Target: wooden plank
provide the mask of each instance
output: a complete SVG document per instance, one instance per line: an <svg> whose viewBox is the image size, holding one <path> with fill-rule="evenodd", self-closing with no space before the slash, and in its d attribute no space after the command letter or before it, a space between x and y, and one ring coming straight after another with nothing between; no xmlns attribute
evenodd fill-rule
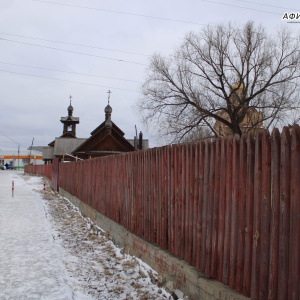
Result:
<svg viewBox="0 0 300 300"><path fill-rule="evenodd" d="M224 238L223 272L222 278L222 282L227 285L229 284L229 274L230 248L231 242L230 238L231 238L230 234L231 222L231 216L232 194L232 158L233 160L232 153L232 138L230 138L227 143L226 156L227 156L226 183L226 188L225 209L224 213L225 215Z"/></svg>
<svg viewBox="0 0 300 300"><path fill-rule="evenodd" d="M181 204L180 205L181 197L181 166L180 162L181 160L180 156L181 152L180 149L180 145L176 145L175 158L176 163L175 161L176 166L175 175L175 194L176 192L175 199L175 212L174 216L175 220L174 224L175 242L174 247L175 245L175 255L179 257L180 257L180 249L181 245L180 238L180 222L179 215Z"/></svg>
<svg viewBox="0 0 300 300"><path fill-rule="evenodd" d="M281 154L280 177L280 200L279 233L279 257L278 268L280 271L278 274L278 299L283 300L288 298L288 288L289 266L289 247L290 225L290 181L291 159L291 140L289 130L287 127L284 127L281 136Z"/></svg>
<svg viewBox="0 0 300 300"><path fill-rule="evenodd" d="M112 157L107 157L107 161L108 173L106 178L107 182L107 193L105 199L106 205L109 209L107 216L112 219L113 219L114 211L113 213L113 208L115 200L115 199L112 198L112 190L113 180L112 171L113 173L111 162Z"/></svg>
<svg viewBox="0 0 300 300"><path fill-rule="evenodd" d="M86 197L87 197L86 201L88 201L90 206L94 208L94 204L93 202L94 196L93 183L94 179L92 178L93 174L93 165L90 160L88 161L86 161L85 165L86 169L86 173L88 184L87 192ZM68 163L69 165L73 163Z"/></svg>
<svg viewBox="0 0 300 300"><path fill-rule="evenodd" d="M125 160L124 172L125 178L125 184L124 203L124 223L125 227L129 229L130 227L130 213L129 200L130 196L129 191L129 174L130 170L129 157L130 156L126 155Z"/></svg>
<svg viewBox="0 0 300 300"><path fill-rule="evenodd" d="M170 160L170 188L169 209L168 227L169 245L169 251L174 254L175 254L175 233L176 235L175 228L175 212L176 192L175 177L176 171L175 148L176 150L175 146L171 146L169 150Z"/></svg>
<svg viewBox="0 0 300 300"><path fill-rule="evenodd" d="M185 198L185 187L184 183L185 169L184 167L185 163L185 156L184 149L182 144L180 144L179 147L178 163L179 167L178 180L178 194L177 211L176 216L177 214L178 226L178 232L177 236L178 240L177 251L179 257L183 259L184 259L184 251L185 247L184 240L184 226L185 204L184 205Z"/></svg>
<svg viewBox="0 0 300 300"><path fill-rule="evenodd" d="M227 144L228 140L227 138L223 138L221 139L220 160L220 188L219 211L219 218L218 241L218 246L217 250L218 256L218 270L217 279L222 282L223 272L223 262L224 258L223 256L224 252L225 220L225 211L226 189L226 179L227 157Z"/></svg>
<svg viewBox="0 0 300 300"><path fill-rule="evenodd" d="M270 226L271 230L270 235L270 257L269 280L269 290L268 299L278 299L278 277L279 269L278 271L279 249L279 226L280 204L280 135L278 129L274 129L272 132L271 143L272 158L271 163L271 221Z"/></svg>
<svg viewBox="0 0 300 300"><path fill-rule="evenodd" d="M162 148L158 148L160 149L156 149L156 193L155 198L157 210L157 234L156 241L159 246L162 246L162 216L161 211L162 207L161 206L162 186L162 179L163 181L162 174L162 170L163 166L162 159Z"/></svg>
<svg viewBox="0 0 300 300"><path fill-rule="evenodd" d="M232 205L231 216L230 237L231 241L230 246L230 255L229 278L229 287L235 290L236 284L237 260L237 246L238 226L238 222L239 200L239 164L240 160L239 158L240 152L239 148L240 144L240 139L238 135L236 135L233 140L233 157L232 164L233 162L232 175Z"/></svg>
<svg viewBox="0 0 300 300"><path fill-rule="evenodd" d="M129 172L130 180L129 179L130 184L129 188L130 194L130 220L131 224L130 225L130 229L132 232L136 232L136 225L137 227L136 220L136 210L135 191L135 167L134 169L135 161L135 156L132 154L134 153L128 153L128 155L130 159L130 174Z"/></svg>
<svg viewBox="0 0 300 300"><path fill-rule="evenodd" d="M236 289L239 293L243 293L243 287L244 265L245 240L246 218L246 189L247 167L247 144L246 142L247 136L243 135L240 140L240 144L239 167L239 194L238 217L238 225L237 248L236 283Z"/></svg>
<svg viewBox="0 0 300 300"><path fill-rule="evenodd" d="M125 190L124 185L125 187L124 176L124 166L125 156L122 156L122 159L119 160L118 163L119 181L118 185L119 203L119 223L124 226L124 219L123 214L124 216L124 209L123 211L124 205L124 198Z"/></svg>
<svg viewBox="0 0 300 300"><path fill-rule="evenodd" d="M140 206L141 212L141 217L140 224L141 236L144 237L145 237L145 217L146 219L145 210L145 203L146 195L145 191L146 185L146 151L142 151L141 154L141 204L140 202L141 208Z"/></svg>
<svg viewBox="0 0 300 300"><path fill-rule="evenodd" d="M144 223L144 235L146 239L150 240L150 228L149 224L150 220L150 205L149 203L151 183L150 182L150 168L151 164L150 157L151 150L148 150L145 154L146 158L145 156L146 164L145 162L146 167L145 172L145 185L144 190L145 188L144 208L144 214L145 218Z"/></svg>
<svg viewBox="0 0 300 300"><path fill-rule="evenodd" d="M214 140L210 145L210 152L208 156L209 165L208 170L208 194L206 210L206 257L205 274L211 278L212 278L211 270L212 254L212 239L213 217L213 202L215 185L215 149L216 143Z"/></svg>
<svg viewBox="0 0 300 300"><path fill-rule="evenodd" d="M159 214L159 230L158 232L159 244L162 248L164 244L164 219L165 217L163 213L163 202L164 194L167 188L167 185L165 185L164 172L165 165L164 162L164 149L160 147L159 152L159 159L158 163L159 169L159 176L157 184L158 184L158 194Z"/></svg>
<svg viewBox="0 0 300 300"><path fill-rule="evenodd" d="M105 183L106 177L106 171L107 165L106 161L104 157L99 157L99 161L101 168L100 170L99 185L101 185L101 188L99 189L100 195L100 203L101 211L104 215L105 213L105 203L106 185L106 181ZM80 160L79 164L83 163Z"/></svg>
<svg viewBox="0 0 300 300"><path fill-rule="evenodd" d="M140 159L140 153L138 152L133 152L135 153L131 153L132 157L132 179L131 183L132 189L132 202L131 206L133 211L132 213L133 223L134 221L133 228L133 232L138 235L140 236L141 235L140 230L141 226L140 225L141 220L140 217L141 193L140 188L140 183L141 171L139 159Z"/></svg>
<svg viewBox="0 0 300 300"><path fill-rule="evenodd" d="M204 166L204 177L203 194L202 215L202 219L201 250L201 263L202 269L204 273L208 276L209 274L205 273L207 271L207 267L206 263L207 259L207 236L206 238L207 230L207 210L209 198L209 173L210 143L209 141L205 141L205 145Z"/></svg>
<svg viewBox="0 0 300 300"><path fill-rule="evenodd" d="M255 174L254 181L254 207L253 230L253 236L252 259L252 269L251 274L252 272L251 285L251 299L259 299L259 283L260 273L259 275L260 267L260 261L259 257L261 245L261 209L262 187L262 135L257 133L255 141L255 171L254 176Z"/></svg>
<svg viewBox="0 0 300 300"><path fill-rule="evenodd" d="M187 171L189 175L189 187L188 185L189 191L188 213L187 215L189 228L188 229L189 236L188 243L189 248L188 249L189 254L188 257L188 261L191 265L195 266L195 260L193 260L193 256L194 234L194 230L196 227L196 219L194 219L194 211L195 205L194 192L195 180L194 176L195 170L195 144L191 143L188 148L189 162L189 166Z"/></svg>
<svg viewBox="0 0 300 300"><path fill-rule="evenodd" d="M217 280L218 276L218 266L219 260L218 262L219 257L218 252L218 239L220 227L219 222L220 215L219 206L221 194L220 193L220 174L221 168L220 170L221 162L221 139L217 139L214 146L215 150L214 157L215 164L214 165L215 169L214 170L214 180L213 197L212 199L213 203L212 214L213 219L212 228L212 246L211 253L212 251L211 268L211 277Z"/></svg>
<svg viewBox="0 0 300 300"><path fill-rule="evenodd" d="M192 241L191 237L192 231L192 227L191 225L193 220L190 218L191 204L192 199L191 197L192 181L190 177L190 176L193 171L192 164L191 166L192 159L190 154L192 145L191 143L187 143L184 145L185 165L184 167L185 169L184 188L185 189L183 203L184 201L184 212L183 210L184 216L184 221L183 219L184 225L184 243L185 247L184 252L184 260L188 262L189 263L191 263L191 251Z"/></svg>
<svg viewBox="0 0 300 300"><path fill-rule="evenodd" d="M151 222L152 232L151 240L153 243L157 243L157 207L156 203L157 197L157 181L156 183L157 177L156 173L157 167L157 149L154 149L152 153L153 154L152 157L151 179L152 185L151 202L152 206L152 215L151 213L152 218Z"/></svg>
<svg viewBox="0 0 300 300"><path fill-rule="evenodd" d="M290 195L290 232L289 255L289 268L288 295L288 299L295 300L300 299L300 126L294 126L292 131L291 148L291 175L290 180L291 184Z"/></svg>
<svg viewBox="0 0 300 300"><path fill-rule="evenodd" d="M187 167L188 180L189 180L188 188L189 200L187 204L188 209L187 210L186 219L188 226L188 245L187 249L186 249L188 253L187 258L187 262L192 265L195 266L195 260L193 256L194 238L194 234L196 226L196 219L194 219L194 215L195 201L194 196L195 176L194 178L195 172L195 145L194 143L190 143L187 148L188 152L187 154L189 157L189 163Z"/></svg>
<svg viewBox="0 0 300 300"><path fill-rule="evenodd" d="M161 244L164 249L168 249L168 229L167 225L168 221L168 199L170 195L170 190L169 171L170 173L169 167L168 150L167 152L168 147L163 147L162 150L161 162L162 164L162 171L161 192L161 223L162 221L161 228Z"/></svg>
<svg viewBox="0 0 300 300"><path fill-rule="evenodd" d="M153 149L151 149L151 150L149 153L149 181L148 200L148 223L149 241L153 241L154 237L153 228L153 215L154 211L153 204L153 188L154 190L153 181L153 166L154 162L153 157Z"/></svg>
<svg viewBox="0 0 300 300"><path fill-rule="evenodd" d="M118 163L119 176L120 176L118 191L119 195L119 222L122 226L123 224L123 216L124 198L125 189L124 186L125 186L124 179L124 168L125 162L124 164L125 158L125 156L122 156L122 158Z"/></svg>
<svg viewBox="0 0 300 300"><path fill-rule="evenodd" d="M179 249L181 245L180 244L180 239L179 235L180 229L180 221L178 217L178 213L180 210L180 203L179 205L181 195L180 190L180 174L181 170L180 161L180 145L175 145L174 160L175 160L174 177L174 190L175 194L174 205L174 224L173 222L174 230L174 254L179 257L180 255Z"/></svg>
<svg viewBox="0 0 300 300"><path fill-rule="evenodd" d="M204 161L205 155L205 143L206 142L202 141L197 145L198 160L197 169L198 187L196 187L198 193L197 208L197 234L196 239L197 237L196 247L197 251L196 260L196 268L203 272L205 268L205 264L202 264L202 252L206 250L202 248L203 243L202 242L203 236L202 238L203 223L202 216L203 212L203 208L204 186L204 169L205 159Z"/></svg>
<svg viewBox="0 0 300 300"><path fill-rule="evenodd" d="M261 244L259 258L260 258L259 283L259 299L266 299L268 296L268 284L269 274L270 234L270 227L271 205L271 145L269 132L267 130L263 132L262 143L262 187L261 210L261 225L260 236Z"/></svg>
<svg viewBox="0 0 300 300"><path fill-rule="evenodd" d="M95 198L96 198L95 192L96 178L95 174L96 172L96 166L94 158L93 160L91 160L90 166L91 178L90 176L91 184L90 182L91 188L91 200L92 206L95 210L96 208L96 202Z"/></svg>
<svg viewBox="0 0 300 300"><path fill-rule="evenodd" d="M198 237L198 232L197 228L198 224L198 212L199 190L199 180L198 176L199 168L199 150L198 152L199 143L195 144L193 144L193 154L194 158L193 161L194 167L192 177L193 182L193 186L192 207L192 215L191 217L193 222L192 225L192 265L197 268L197 257L200 249L197 247Z"/></svg>

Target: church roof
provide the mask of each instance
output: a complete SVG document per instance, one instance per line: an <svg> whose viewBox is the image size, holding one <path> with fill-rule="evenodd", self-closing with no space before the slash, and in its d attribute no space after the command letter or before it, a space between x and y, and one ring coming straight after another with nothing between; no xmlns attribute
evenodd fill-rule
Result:
<svg viewBox="0 0 300 300"><path fill-rule="evenodd" d="M76 134L75 136L71 131L70 133L69 131L64 133L59 137L62 138L76 138Z"/></svg>
<svg viewBox="0 0 300 300"><path fill-rule="evenodd" d="M99 126L94 130L93 130L89 139L88 139L77 148L73 151L73 155L99 155L121 153L123 152L134 151L134 148L132 144L124 138L124 134L122 130L116 125L112 121L112 127L110 127L110 130L107 130L107 125L106 127L104 122Z"/></svg>
<svg viewBox="0 0 300 300"><path fill-rule="evenodd" d="M60 120L62 123L68 121L75 122L79 123L79 117L68 116L66 117L61 117L61 120Z"/></svg>
<svg viewBox="0 0 300 300"><path fill-rule="evenodd" d="M56 138L55 140L54 151L54 153L53 151L54 156L61 156L67 153L70 153L80 145L86 141L86 139L84 138Z"/></svg>
<svg viewBox="0 0 300 300"><path fill-rule="evenodd" d="M43 147L42 156L43 156L43 160L47 160L55 158L54 157L53 152L54 154L54 148L49 146L50 147Z"/></svg>
<svg viewBox="0 0 300 300"><path fill-rule="evenodd" d="M105 128L106 124L106 121L103 122L96 128L91 132L91 135L95 135L98 131L104 130L102 129ZM119 135L124 136L125 134L115 123L111 121L112 125L111 127L116 131Z"/></svg>

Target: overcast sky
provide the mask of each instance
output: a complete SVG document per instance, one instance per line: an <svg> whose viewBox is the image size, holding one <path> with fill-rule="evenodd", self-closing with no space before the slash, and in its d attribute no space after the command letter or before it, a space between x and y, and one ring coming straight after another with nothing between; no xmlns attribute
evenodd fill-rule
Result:
<svg viewBox="0 0 300 300"><path fill-rule="evenodd" d="M284 24L292 29L296 34L300 34L300 22L291 24L281 19L285 12L300 12L300 5L295 1L264 0L260 5L257 1L229 0L214 0L210 1L192 0L181 1L177 0L112 0L108 1L94 0L0 0L0 102L1 106L0 129L0 149L17 149L19 143L22 150L28 148L34 136L34 145L46 145L62 134L63 127L60 118L67 115L67 108L69 104L69 96L72 95L73 115L80 118L80 123L77 127L77 137L89 137L91 132L104 120L104 109L107 104L107 91L112 90L110 102L113 109L112 119L125 133L125 138L132 138L135 134L135 125L150 141L150 146L156 146L155 132L153 128L145 129L134 109L135 102L141 97L140 87L145 77L150 57L153 53L171 54L182 41L186 33L199 30L204 25L231 21L241 25L250 20L266 27L272 35L275 29Z"/></svg>

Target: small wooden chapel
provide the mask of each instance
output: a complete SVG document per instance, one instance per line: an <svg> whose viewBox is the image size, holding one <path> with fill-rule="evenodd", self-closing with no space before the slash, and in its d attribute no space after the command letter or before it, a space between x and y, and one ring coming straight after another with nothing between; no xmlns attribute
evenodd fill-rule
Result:
<svg viewBox="0 0 300 300"><path fill-rule="evenodd" d="M72 152L72 155L78 158L83 159L93 158L94 157L110 155L123 153L137 150L132 143L131 143L124 137L124 133L111 119L112 112L112 108L109 103L110 97L110 91L108 91L109 94L108 99L108 103L104 110L105 114L105 120L96 128L91 132L91 136L84 142Z"/></svg>

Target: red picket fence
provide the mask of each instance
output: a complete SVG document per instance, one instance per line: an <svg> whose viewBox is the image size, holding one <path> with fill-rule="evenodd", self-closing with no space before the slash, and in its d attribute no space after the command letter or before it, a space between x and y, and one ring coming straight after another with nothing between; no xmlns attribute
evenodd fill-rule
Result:
<svg viewBox="0 0 300 300"><path fill-rule="evenodd" d="M156 244L183 259L206 275L227 285L238 292L255 299L300 299L300 127L294 126L291 134L288 128L284 128L281 134L276 128L270 137L268 132L259 133L256 137L248 136L216 139L176 145L64 164L60 164L58 182L59 186L100 212L145 239Z"/></svg>

